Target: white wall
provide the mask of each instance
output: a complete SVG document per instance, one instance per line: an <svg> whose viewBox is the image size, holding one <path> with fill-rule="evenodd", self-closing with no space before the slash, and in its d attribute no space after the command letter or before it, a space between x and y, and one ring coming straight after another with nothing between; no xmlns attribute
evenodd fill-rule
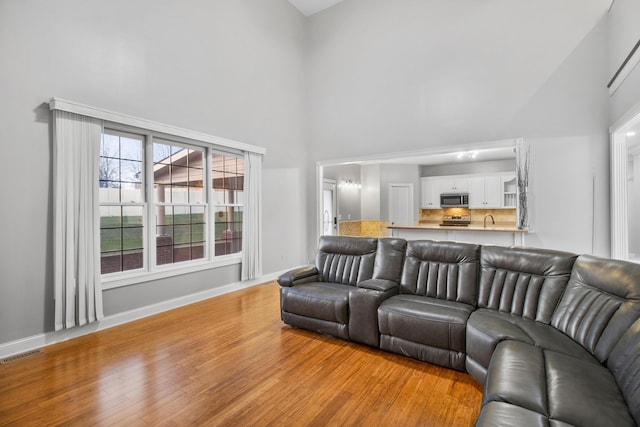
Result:
<svg viewBox="0 0 640 427"><path fill-rule="evenodd" d="M580 253L597 253L602 256L608 249L607 245L599 241L592 243L594 237L592 232L594 217L592 209L594 205L593 180L603 178L595 176L593 165L597 160L592 157L593 153L588 146L588 141L581 137L567 137L565 138L539 138L532 143L530 184L529 188L530 224L533 233L526 236L526 245L536 247L550 248ZM606 227L607 223L599 220L598 226ZM597 203L605 203L601 198Z"/></svg>
<svg viewBox="0 0 640 427"><path fill-rule="evenodd" d="M0 2L0 103L2 158L0 197L2 204L2 244L0 248L0 343L53 330L52 261L52 176L50 115L44 102L55 96L107 109L266 147L263 224L270 229L264 235L264 245L270 251L264 262L265 274L305 262L306 200L299 188L306 185L306 119L304 98L305 20L286 0L255 1L198 0L159 2L154 0L89 2L82 0L27 0ZM105 312L109 314L239 281L239 269L231 267L104 292ZM272 200L284 201L286 216Z"/></svg>
<svg viewBox="0 0 640 427"><path fill-rule="evenodd" d="M361 168L361 180L362 184L361 199L361 219L367 221L377 221L381 219L381 195L383 191L382 189L381 174L381 165L377 164L371 165L363 165Z"/></svg>
<svg viewBox="0 0 640 427"><path fill-rule="evenodd" d="M350 180L354 183L361 183L361 166L353 164L351 165L330 165L323 168L323 178L333 179L337 181L337 213L339 221L357 220L361 220L361 189L343 186L346 180ZM315 201L308 197L307 202L313 205L315 210ZM317 242L314 241L313 250L317 248ZM309 230L316 231L313 227L309 226Z"/></svg>
<svg viewBox="0 0 640 427"><path fill-rule="evenodd" d="M516 169L515 154L513 159L489 161L461 163L438 165L424 165L420 167L420 177L441 176L448 175L492 173L511 172L515 172Z"/></svg>
<svg viewBox="0 0 640 427"><path fill-rule="evenodd" d="M609 2L572 0L560 3L555 1L517 2L502 0L489 2L465 1L416 1L350 0L311 18L309 75L311 134L310 161L420 150L437 147L522 137L530 144L537 163L534 171L545 178L531 177L533 201L541 208L556 210L552 203L568 193L569 203L555 218L533 212L535 236L528 240L533 245L600 254L608 254L608 187L607 37L605 15ZM570 214L577 215L557 239L557 221ZM575 172L568 181L562 177L570 170Z"/></svg>
<svg viewBox="0 0 640 427"><path fill-rule="evenodd" d="M439 0L424 2L409 0L348 0L311 18L309 38L309 85L311 124L311 159L323 160L416 150L458 143L497 140L521 136L503 133L514 114L526 104L606 12L609 2L577 0L559 2L552 0L517 2L502 0L488 2Z"/></svg>
<svg viewBox="0 0 640 427"><path fill-rule="evenodd" d="M541 88L522 109L515 113L507 132L519 133L531 148L530 194L532 199L531 225L535 233L527 237L527 245L608 256L610 252L609 213L609 173L608 108L606 54L607 24L604 18L559 66Z"/></svg>
<svg viewBox="0 0 640 427"><path fill-rule="evenodd" d="M305 263L306 259L301 239L306 233L306 227L314 227L312 223L306 221L306 216L301 213L307 202L305 173L299 168L273 168L264 170L263 177L263 186L268 189L263 200L263 213L262 232L264 241L262 250L265 272L281 271Z"/></svg>
<svg viewBox="0 0 640 427"><path fill-rule="evenodd" d="M608 50L609 54L608 63L609 77L611 78L640 38L640 3L636 0L615 0L608 16ZM610 99L610 121L612 125L622 116L640 103L640 66L637 66L621 85Z"/></svg>
<svg viewBox="0 0 640 427"><path fill-rule="evenodd" d="M367 221L388 220L389 213L388 198L388 184L393 183L414 183L414 201L415 207L414 211L415 219L419 217L420 184L419 169L418 165L372 164L368 165L344 164L342 165L328 165L323 168L323 177L337 180L339 185L345 178L361 183L362 187L360 191L338 188L338 213L341 220L363 220Z"/></svg>

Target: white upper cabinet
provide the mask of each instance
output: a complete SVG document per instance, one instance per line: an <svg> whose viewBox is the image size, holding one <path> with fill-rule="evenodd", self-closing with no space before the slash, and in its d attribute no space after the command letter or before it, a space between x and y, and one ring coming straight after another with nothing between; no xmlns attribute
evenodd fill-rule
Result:
<svg viewBox="0 0 640 427"><path fill-rule="evenodd" d="M502 195L500 185L501 187L501 177L498 175L491 175L485 177L485 200L486 204L485 207L490 208L497 208L501 207L501 203Z"/></svg>
<svg viewBox="0 0 640 427"><path fill-rule="evenodd" d="M475 176L468 178L469 198L469 208L501 208L501 175L488 175L486 176Z"/></svg>
<svg viewBox="0 0 640 427"><path fill-rule="evenodd" d="M469 208L484 208L484 177L478 176L480 177L473 177L469 179Z"/></svg>
<svg viewBox="0 0 640 427"><path fill-rule="evenodd" d="M468 180L466 176L444 176L440 178L440 193L455 193L468 192Z"/></svg>
<svg viewBox="0 0 640 427"><path fill-rule="evenodd" d="M440 178L436 177L422 177L421 180L421 188L422 192L421 203L421 207L424 209L435 209L440 208Z"/></svg>

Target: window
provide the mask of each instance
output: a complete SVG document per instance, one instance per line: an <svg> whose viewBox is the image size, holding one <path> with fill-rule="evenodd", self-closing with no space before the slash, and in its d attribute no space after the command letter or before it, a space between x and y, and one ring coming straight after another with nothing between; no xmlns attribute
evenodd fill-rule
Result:
<svg viewBox="0 0 640 427"><path fill-rule="evenodd" d="M244 159L236 156L214 153L212 164L212 184L215 208L215 255L223 255L236 253L242 251L242 233L244 190Z"/></svg>
<svg viewBox="0 0 640 427"><path fill-rule="evenodd" d="M99 173L100 231L101 274L140 269L144 267L144 231L145 201L143 183L143 148L144 138L136 135L115 132L103 133L100 148Z"/></svg>
<svg viewBox="0 0 640 427"><path fill-rule="evenodd" d="M242 229L244 202L244 159L242 155L217 151L207 147L157 136L152 133L143 135L106 128L103 132L100 153L99 176L101 271L103 275L128 272L146 272L184 265L189 262L205 262L209 259L240 254L242 250ZM212 185L204 186L208 176ZM213 235L209 238L209 228L213 226Z"/></svg>
<svg viewBox="0 0 640 427"><path fill-rule="evenodd" d="M204 187L204 170L205 150L201 148L195 149L177 146L168 141L154 140L153 147L153 173L154 179L153 194L156 212L156 264L160 265L204 258L206 241L206 211L205 207L206 195Z"/></svg>
<svg viewBox="0 0 640 427"><path fill-rule="evenodd" d="M84 265L97 290L127 285L205 269L241 264L241 281L261 276L261 183L264 148L197 132L53 97L48 104L54 113L54 142L56 150L55 231L56 271L64 271L67 265ZM58 282L75 292L75 283L63 274ZM65 209L70 202L76 204L77 209ZM101 273L97 279L93 272ZM101 264L94 266L93 259Z"/></svg>

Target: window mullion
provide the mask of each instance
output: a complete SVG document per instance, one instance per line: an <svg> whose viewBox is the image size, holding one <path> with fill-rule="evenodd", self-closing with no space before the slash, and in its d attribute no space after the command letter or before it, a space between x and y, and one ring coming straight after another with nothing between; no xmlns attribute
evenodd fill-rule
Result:
<svg viewBox="0 0 640 427"><path fill-rule="evenodd" d="M207 230L207 259L213 260L215 255L215 227L213 190L212 155L212 148L206 148L204 167L205 171L205 181L204 185L206 190L205 201L205 206Z"/></svg>
<svg viewBox="0 0 640 427"><path fill-rule="evenodd" d="M153 152L153 135L147 133L146 138L145 152L146 202L147 210L146 214L147 224L145 236L146 236L146 254L145 261L147 271L154 271L156 267L156 220L155 216L156 208L156 203L154 191L154 175Z"/></svg>

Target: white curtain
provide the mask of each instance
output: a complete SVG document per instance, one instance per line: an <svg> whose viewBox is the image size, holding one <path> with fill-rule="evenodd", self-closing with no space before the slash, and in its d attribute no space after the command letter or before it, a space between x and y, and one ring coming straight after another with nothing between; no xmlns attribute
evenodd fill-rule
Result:
<svg viewBox="0 0 640 427"><path fill-rule="evenodd" d="M102 125L101 120L54 109L54 275L55 319L55 331L97 321L103 318L102 292L100 283L99 226L98 176L99 154Z"/></svg>
<svg viewBox="0 0 640 427"><path fill-rule="evenodd" d="M241 280L247 280L262 276L262 253L261 248L262 242L261 229L262 203L261 205L262 181L262 155L248 152L245 155L245 177L244 186L245 200L243 217L242 252L242 269Z"/></svg>

